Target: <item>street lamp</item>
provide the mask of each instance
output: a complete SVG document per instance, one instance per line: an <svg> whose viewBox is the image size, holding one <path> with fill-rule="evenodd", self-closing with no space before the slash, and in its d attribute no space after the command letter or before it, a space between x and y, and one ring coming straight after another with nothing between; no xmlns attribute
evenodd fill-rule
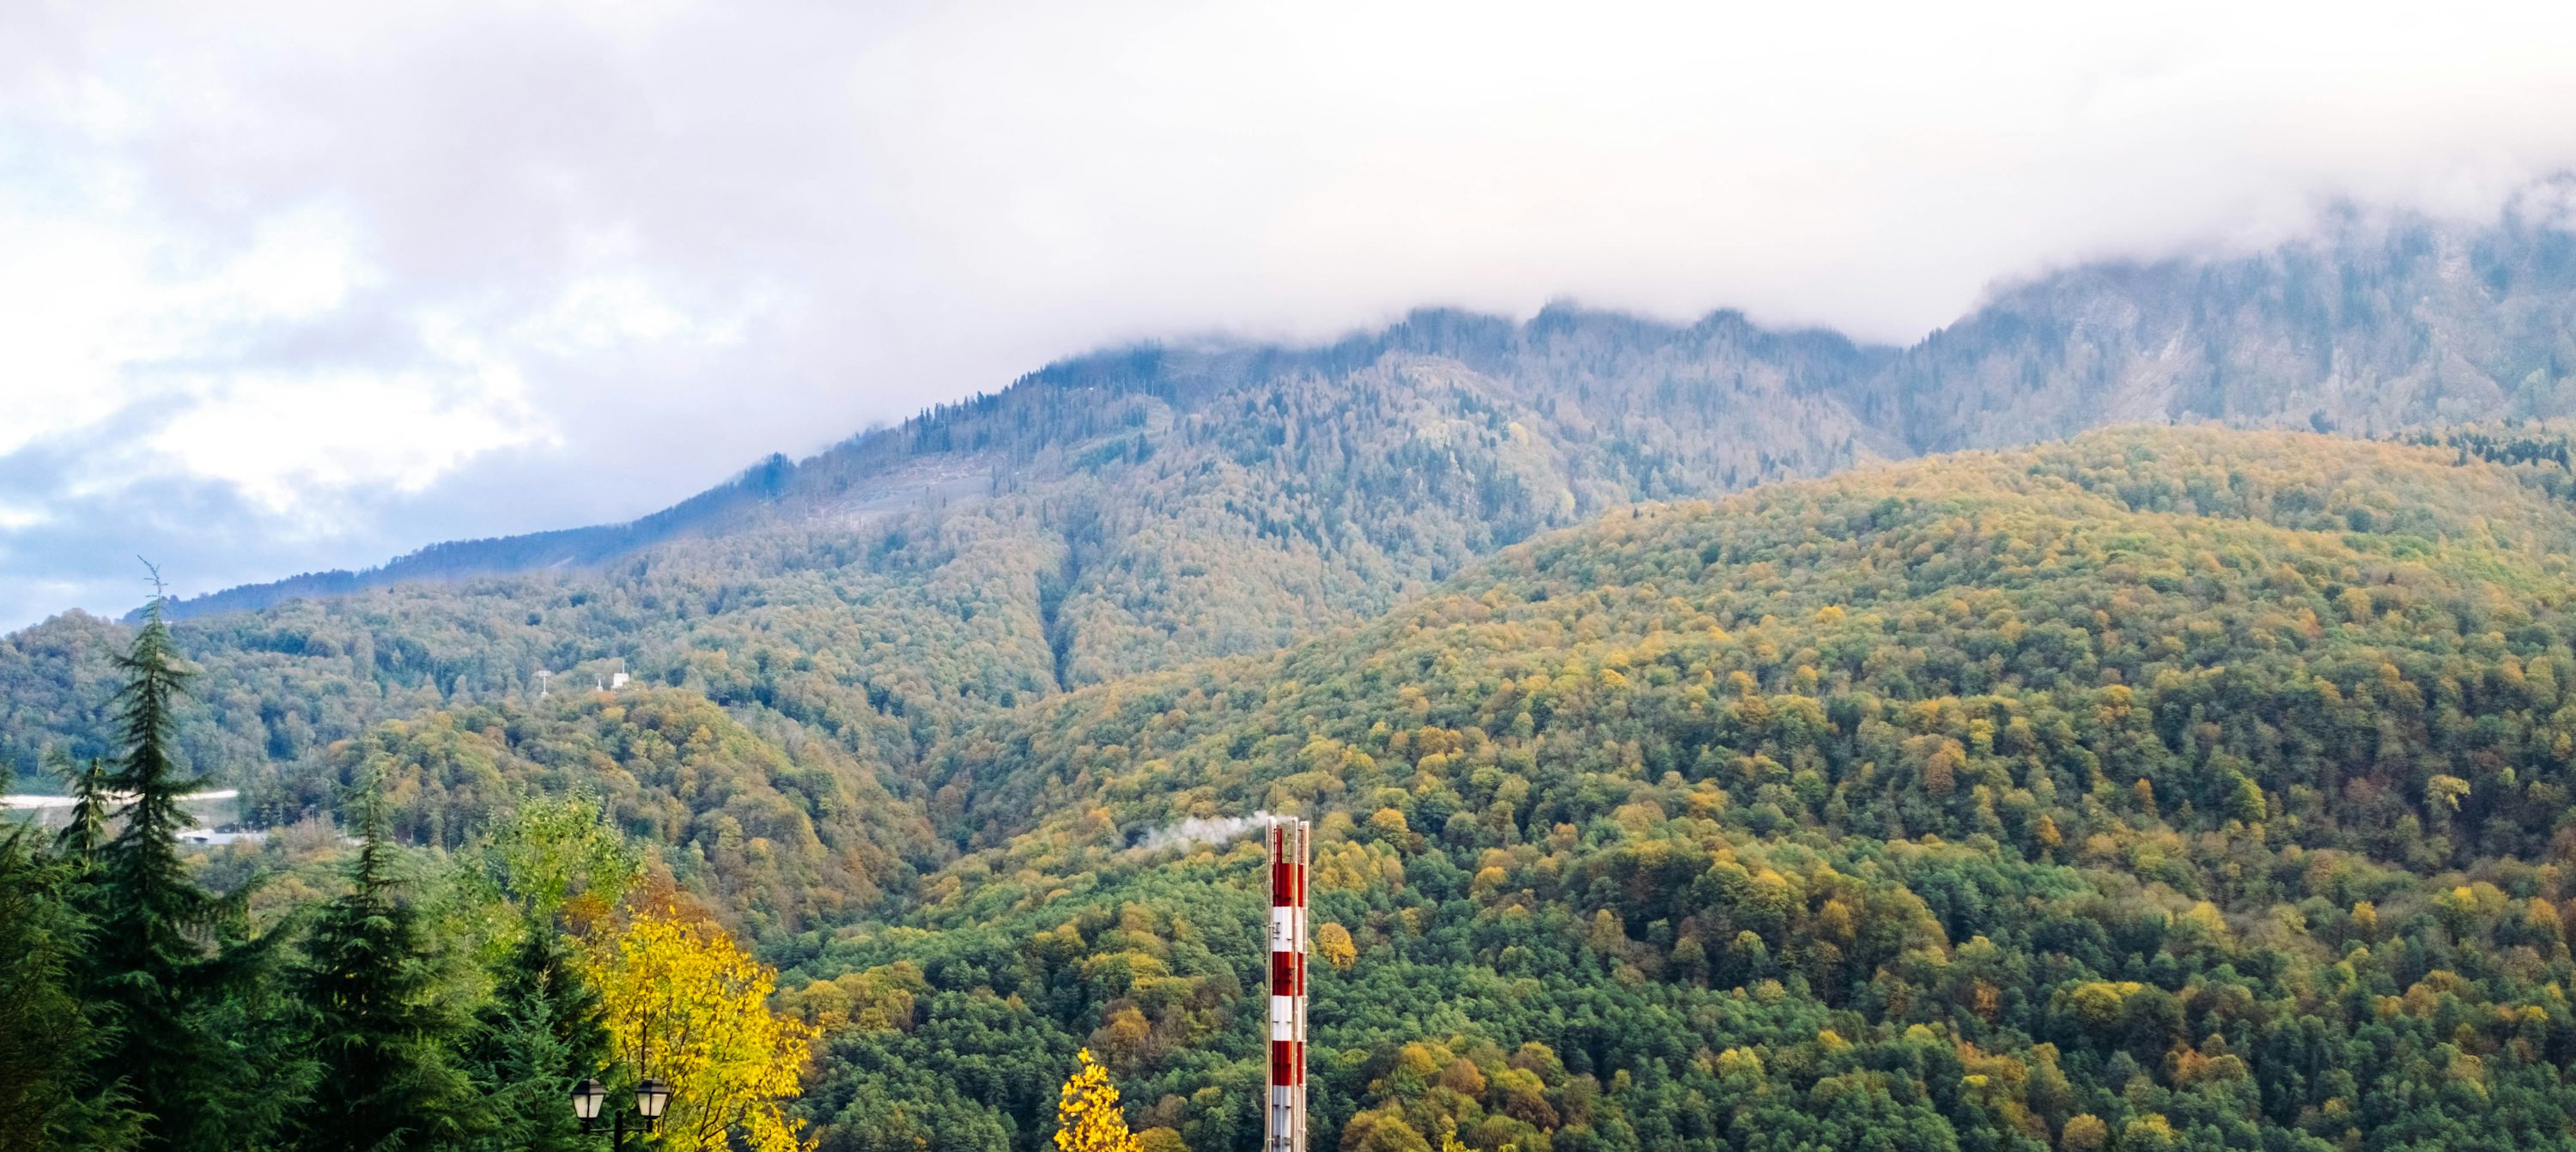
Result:
<svg viewBox="0 0 2576 1152"><path fill-rule="evenodd" d="M635 1094L636 1112L647 1121L648 1132L657 1125L670 1099L671 1089L666 1083L656 1078L647 1077L638 1084Z"/></svg>
<svg viewBox="0 0 2576 1152"><path fill-rule="evenodd" d="M585 1131L595 1122L606 1099L607 1093L605 1087L596 1078L586 1078L573 1089L571 1096L572 1105L577 1118L582 1121Z"/></svg>
<svg viewBox="0 0 2576 1152"><path fill-rule="evenodd" d="M657 1130L659 1120L665 1112L672 1094L669 1085L657 1078L647 1077L639 1082L634 1089L634 1130L640 1134ZM609 1095L607 1088L596 1078L586 1078L572 1089L569 1101L585 1135L600 1132L601 1113ZM629 1129L629 1115L621 1110L609 1118L612 1150L623 1151Z"/></svg>

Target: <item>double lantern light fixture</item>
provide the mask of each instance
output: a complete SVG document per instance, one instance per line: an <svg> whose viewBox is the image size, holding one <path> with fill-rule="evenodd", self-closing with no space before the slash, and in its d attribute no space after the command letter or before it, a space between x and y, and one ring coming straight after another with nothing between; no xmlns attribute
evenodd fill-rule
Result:
<svg viewBox="0 0 2576 1152"><path fill-rule="evenodd" d="M635 1086L633 1115L641 1120L635 1130L647 1133L654 1131L671 1098L671 1091L668 1084L656 1078L646 1077ZM588 1078L573 1089L570 1097L575 1116L581 1121L583 1133L598 1133L602 1110L610 1092L598 1079ZM611 1121L612 1148L622 1149L628 1129L628 1115L620 1111Z"/></svg>

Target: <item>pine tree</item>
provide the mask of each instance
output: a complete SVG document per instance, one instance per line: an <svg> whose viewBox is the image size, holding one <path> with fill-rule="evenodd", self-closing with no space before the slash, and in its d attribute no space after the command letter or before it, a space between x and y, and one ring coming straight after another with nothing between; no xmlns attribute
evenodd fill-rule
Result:
<svg viewBox="0 0 2576 1152"><path fill-rule="evenodd" d="M315 919L296 983L312 1016L309 1043L319 1078L299 1124L303 1146L316 1151L452 1148L467 1127L469 1084L444 1047L465 1031L465 1022L439 1000L434 963L414 908L397 896L388 822L377 782L371 778L357 797L362 840L350 872L351 890L328 903Z"/></svg>
<svg viewBox="0 0 2576 1152"><path fill-rule="evenodd" d="M1054 1137L1054 1147L1061 1152L1137 1152L1135 1139L1131 1134L1121 1110L1118 1091L1110 1081L1106 1070L1085 1047L1078 1052L1078 1068L1062 1087L1057 1111L1059 1130Z"/></svg>

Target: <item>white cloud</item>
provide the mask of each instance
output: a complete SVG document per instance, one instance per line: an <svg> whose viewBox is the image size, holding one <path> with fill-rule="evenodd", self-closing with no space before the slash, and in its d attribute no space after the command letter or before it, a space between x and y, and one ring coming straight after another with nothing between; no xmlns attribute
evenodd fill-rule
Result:
<svg viewBox="0 0 2576 1152"><path fill-rule="evenodd" d="M750 319L746 314L698 317L677 307L641 275L630 273L585 276L567 285L550 307L515 326L512 335L526 346L560 356L577 356L630 346L678 343L701 346L719 346L739 342ZM745 313L759 310L755 303L746 306Z"/></svg>
<svg viewBox="0 0 2576 1152"><path fill-rule="evenodd" d="M549 440L549 434L531 422L517 397L518 381L507 368L496 368L481 376L432 380L418 374L339 374L293 377L254 375L229 377L204 401L173 416L147 443L159 460L189 475L230 484L275 515L304 518L307 531L330 531L335 525L309 518L336 509L349 488L374 487L405 493L420 491L467 460L492 450Z"/></svg>

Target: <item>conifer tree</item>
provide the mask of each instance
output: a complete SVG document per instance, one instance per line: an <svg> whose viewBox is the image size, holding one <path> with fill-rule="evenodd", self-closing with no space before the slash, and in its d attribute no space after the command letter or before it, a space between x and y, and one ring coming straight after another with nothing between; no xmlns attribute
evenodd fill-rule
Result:
<svg viewBox="0 0 2576 1152"><path fill-rule="evenodd" d="M396 1150L453 1147L467 1126L468 1083L445 1048L464 1031L465 1022L439 1000L435 967L415 909L397 895L388 823L378 781L372 775L356 798L362 839L350 872L351 890L328 903L314 921L297 983L312 1018L309 1042L318 1077L300 1124L303 1146L318 1152L343 1149Z"/></svg>
<svg viewBox="0 0 2576 1152"><path fill-rule="evenodd" d="M76 869L67 861L46 858L25 826L0 831L0 1148L116 1148L130 1141L130 1130L117 1140L99 1138L119 1132L117 1100L92 1090L84 1066L97 1037L78 995L72 968L84 939L78 915L62 897L76 880Z"/></svg>
<svg viewBox="0 0 2576 1152"><path fill-rule="evenodd" d="M57 753L49 759L49 766L68 788L74 800L68 823L53 837L51 856L60 871L60 898L78 936L71 954L86 958L101 910L103 886L100 877L100 853L108 842L115 799L108 785L108 771L104 760L92 757L83 768L75 770L68 758ZM85 979L96 975L93 964L79 963L69 966L65 975L76 996L89 1001L91 990L83 986ZM85 1010L96 1015L99 1009L85 1005Z"/></svg>
<svg viewBox="0 0 2576 1152"><path fill-rule="evenodd" d="M74 800L68 824L56 835L55 848L56 854L84 871L95 864L100 850L107 843L114 804L105 761L92 757L84 767L74 771L67 760L57 761L56 771L70 788Z"/></svg>
<svg viewBox="0 0 2576 1152"><path fill-rule="evenodd" d="M603 1069L608 1042L597 991L584 979L576 957L551 925L531 916L524 938L505 961L491 1000L479 1012L462 1064L489 1113L489 1127L471 1147L492 1152L569 1152L594 1146L596 1139L583 1135L564 1102L573 1085Z"/></svg>
<svg viewBox="0 0 2576 1152"><path fill-rule="evenodd" d="M1136 1152L1136 1144L1121 1110L1118 1091L1108 1078L1107 1070L1084 1048L1078 1052L1078 1068L1062 1087L1057 1112L1059 1128L1053 1139L1057 1152Z"/></svg>
<svg viewBox="0 0 2576 1152"><path fill-rule="evenodd" d="M182 805L203 779L184 775L176 751L176 703L190 675L169 634L162 600L156 595L130 648L114 661L126 680L116 697L122 751L108 771L85 785L89 821L103 826L108 803L118 803L116 834L98 846L88 877L95 908L77 982L102 1034L90 1064L93 1098L133 1110L137 1149L203 1152L267 1147L302 1079L277 1029L284 1015L269 981L276 937L249 938L246 884L220 899L199 884L178 852L177 835L195 822Z"/></svg>
<svg viewBox="0 0 2576 1152"><path fill-rule="evenodd" d="M71 1104L72 1058L60 1020L80 1013L66 986L64 956L45 913L49 880L17 829L0 838L0 956L7 957L0 971L0 1147L31 1148L42 1146L56 1113Z"/></svg>
<svg viewBox="0 0 2576 1152"><path fill-rule="evenodd" d="M491 1123L471 1147L477 1152L564 1152L596 1146L594 1138L583 1136L564 1101L574 1083L606 1072L608 1043L601 992L589 979L561 924L565 918L594 919L621 895L639 868L635 855L614 828L604 824L595 800L530 797L493 821L478 854L496 900L516 912L522 936L499 964L492 999L479 1009L461 1063L486 1107Z"/></svg>
<svg viewBox="0 0 2576 1152"><path fill-rule="evenodd" d="M118 1083L144 1117L143 1148L220 1148L225 1115L217 1102L228 1090L224 1076L240 1069L225 1040L209 1033L198 1010L210 993L204 935L217 911L214 898L196 882L177 853L176 836L194 822L181 803L202 781L183 775L175 753L175 702L188 678L156 596L130 649L114 660L126 681L116 697L123 750L112 771L96 781L75 823L104 824L103 800L108 791L124 795L116 836L97 847L98 922L87 985L110 1031L97 1065L103 1082Z"/></svg>

